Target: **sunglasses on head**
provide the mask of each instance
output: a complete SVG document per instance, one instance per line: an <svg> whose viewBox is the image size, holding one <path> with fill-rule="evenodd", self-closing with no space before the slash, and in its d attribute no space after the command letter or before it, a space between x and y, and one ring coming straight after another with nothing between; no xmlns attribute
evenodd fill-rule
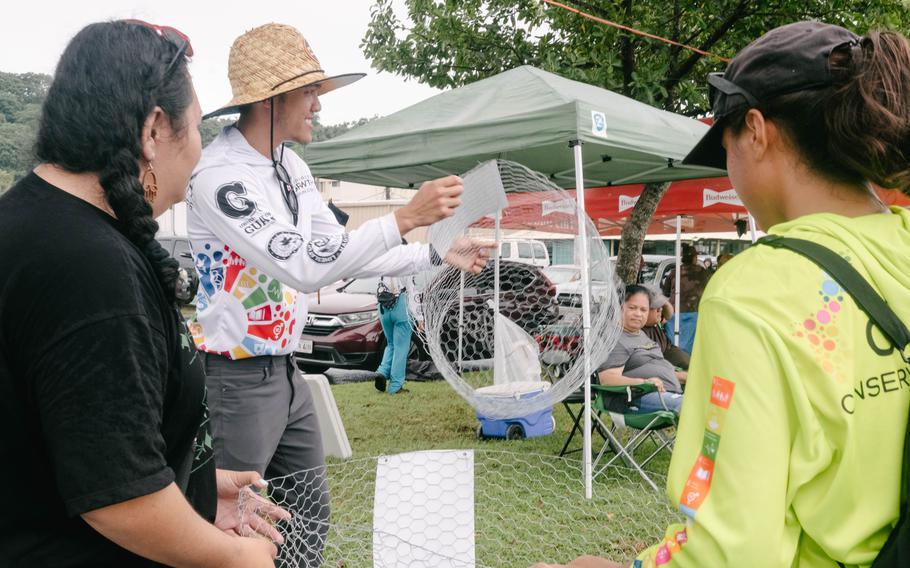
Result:
<svg viewBox="0 0 910 568"><path fill-rule="evenodd" d="M165 69L164 76L168 75L172 69L179 61L181 57L191 57L195 54L188 36L174 27L157 25L142 20L134 19L123 20L128 23L145 27L152 30L158 35L178 48L176 53Z"/></svg>

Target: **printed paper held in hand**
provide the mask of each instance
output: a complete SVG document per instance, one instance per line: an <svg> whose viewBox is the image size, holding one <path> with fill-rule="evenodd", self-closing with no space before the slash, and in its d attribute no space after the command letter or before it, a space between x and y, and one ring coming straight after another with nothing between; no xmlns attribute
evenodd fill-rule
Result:
<svg viewBox="0 0 910 568"><path fill-rule="evenodd" d="M464 190L461 196L461 205L455 210L454 215L431 226L428 232L428 239L439 255L444 258L455 239L464 234L465 230L484 216L493 216L500 210L507 207L508 203L496 160L490 160L474 168L463 176Z"/></svg>

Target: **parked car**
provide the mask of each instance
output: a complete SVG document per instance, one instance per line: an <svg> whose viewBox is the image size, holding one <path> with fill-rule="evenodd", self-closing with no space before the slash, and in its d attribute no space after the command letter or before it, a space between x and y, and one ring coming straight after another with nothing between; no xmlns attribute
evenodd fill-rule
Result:
<svg viewBox="0 0 910 568"><path fill-rule="evenodd" d="M647 254L643 256L645 263L639 278L639 282L650 284L660 285L669 274L675 271L675 256L671 255L651 255ZM712 255L699 255L698 262L707 269L712 271L716 269L716 257ZM616 256L610 258L611 263L615 266Z"/></svg>
<svg viewBox="0 0 910 568"><path fill-rule="evenodd" d="M582 304L581 285L581 267L577 265L553 265L544 269L544 273L556 287L557 300L561 309L565 308L572 309L580 309ZM598 274L593 270L591 276L592 301L596 302L602 297L608 294L610 285L606 274Z"/></svg>
<svg viewBox="0 0 910 568"><path fill-rule="evenodd" d="M675 270L676 257L672 255L643 255L645 263L640 275L639 280L644 283L660 285L667 274Z"/></svg>
<svg viewBox="0 0 910 568"><path fill-rule="evenodd" d="M307 372L320 373L330 368L374 371L379 366L386 344L386 339L379 321L376 294L379 279L374 277L337 282L308 295L308 316L295 355L298 365ZM424 348L419 336L414 333L409 351L408 360L429 360L429 356Z"/></svg>
<svg viewBox="0 0 910 568"><path fill-rule="evenodd" d="M331 367L350 369L375 370L379 365L386 342L378 316L376 296L378 278L367 278L342 282L316 294L308 294L308 316L295 355L301 368L314 373L322 372Z"/></svg>
<svg viewBox="0 0 910 568"><path fill-rule="evenodd" d="M187 283L187 288L184 294L178 294L178 300L181 304L186 305L193 303L196 297L199 281L192 252L190 245L189 239L185 237L170 236L168 237L157 237L156 239L168 253L172 257L179 263L180 267L186 271L188 280Z"/></svg>
<svg viewBox="0 0 910 568"><path fill-rule="evenodd" d="M452 346L457 345L460 334L462 342L462 356L464 361L477 361L491 358L494 321L491 307L494 296L494 264L490 263L479 275L466 275L465 282L461 335L459 332L459 310L457 305L452 306L445 314L439 339L449 347L445 351L453 364L459 351ZM500 312L508 317L525 331L533 336L541 329L557 321L560 315L560 309L556 297L556 287L538 266L503 260L500 264L501 281L499 299ZM436 290L440 286L451 286L452 278L443 278L438 282L430 283L425 294L451 294L451 290Z"/></svg>
<svg viewBox="0 0 910 568"><path fill-rule="evenodd" d="M550 265L550 260L549 255L543 242L531 239L507 239L502 240L500 244L500 259L504 261L509 261L541 267L546 267Z"/></svg>

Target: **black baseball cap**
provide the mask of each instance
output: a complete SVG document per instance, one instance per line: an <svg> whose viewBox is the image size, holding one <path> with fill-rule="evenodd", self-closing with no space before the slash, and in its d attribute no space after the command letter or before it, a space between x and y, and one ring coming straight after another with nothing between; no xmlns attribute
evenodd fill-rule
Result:
<svg viewBox="0 0 910 568"><path fill-rule="evenodd" d="M829 55L838 48L859 46L860 37L842 27L818 22L805 21L786 25L773 29L741 50L723 73L712 73L708 75L709 95L715 121L711 128L682 161L687 164L726 169L726 152L721 143L725 118L735 111L754 107L771 98L789 93L820 88L834 84L836 78L829 65Z"/></svg>

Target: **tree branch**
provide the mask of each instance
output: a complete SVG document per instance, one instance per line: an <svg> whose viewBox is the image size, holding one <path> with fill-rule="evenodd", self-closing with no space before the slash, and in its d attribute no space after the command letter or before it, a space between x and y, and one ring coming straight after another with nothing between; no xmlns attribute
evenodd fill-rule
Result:
<svg viewBox="0 0 910 568"><path fill-rule="evenodd" d="M737 23L750 14L749 8L750 0L741 0L731 14L718 26L698 48L704 51L708 51ZM679 67L669 73L664 82L664 87L668 90L674 89L683 78L687 76L698 62L703 57L700 53L693 52Z"/></svg>

